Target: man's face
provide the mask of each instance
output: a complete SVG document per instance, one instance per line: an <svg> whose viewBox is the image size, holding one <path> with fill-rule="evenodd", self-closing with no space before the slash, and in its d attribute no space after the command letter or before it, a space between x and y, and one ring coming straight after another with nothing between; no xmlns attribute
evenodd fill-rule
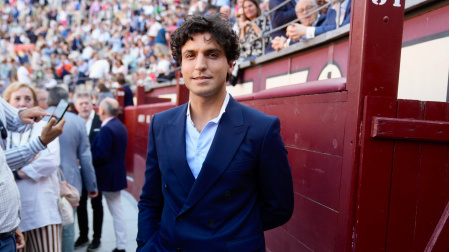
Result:
<svg viewBox="0 0 449 252"><path fill-rule="evenodd" d="M311 12L315 9L315 5L313 3L314 0L303 0L299 2L298 2L296 6L296 12L297 18L301 18L305 16ZM307 17L300 20L301 24L305 25L306 26L313 26L313 25L317 19L318 15L318 13L313 13L313 14Z"/></svg>
<svg viewBox="0 0 449 252"><path fill-rule="evenodd" d="M233 61L228 62L224 49L218 45L215 39L211 39L211 35L207 33L202 34L198 33L192 36L193 40L188 40L181 49L182 59L181 70L186 87L190 90L191 99L195 99L195 97L213 98L218 96L222 92L226 92L225 90L226 78L227 74L232 72L233 65Z"/></svg>
<svg viewBox="0 0 449 252"><path fill-rule="evenodd" d="M37 94L38 102L38 106L43 109L44 109L44 110L48 108L47 101L48 93L46 92L38 92Z"/></svg>
<svg viewBox="0 0 449 252"><path fill-rule="evenodd" d="M79 116L83 118L84 119L88 119L93 107L92 103L90 99L86 97L81 97L77 99L76 99L74 104L76 109L78 112Z"/></svg>

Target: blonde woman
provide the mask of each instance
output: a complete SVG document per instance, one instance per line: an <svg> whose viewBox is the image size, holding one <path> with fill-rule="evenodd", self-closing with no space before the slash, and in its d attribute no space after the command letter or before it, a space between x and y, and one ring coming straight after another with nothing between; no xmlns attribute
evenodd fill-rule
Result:
<svg viewBox="0 0 449 252"><path fill-rule="evenodd" d="M21 222L18 228L24 233L26 245L25 248L18 251L31 252L38 252L42 251L51 252L56 252L61 251L62 228L61 223L61 219L57 205L59 192L57 176L57 171L60 163L59 144L59 140L57 139L48 144L46 149L41 151L34 159L31 163L23 167L15 174L17 185L19 189L21 197ZM5 91L4 98L8 103L17 108L29 108L37 106L38 102L35 90L27 84L21 83L12 83ZM41 135L42 128L46 125L47 122L41 121L34 124L31 129L23 133L8 132L7 143L7 149L22 145Z"/></svg>

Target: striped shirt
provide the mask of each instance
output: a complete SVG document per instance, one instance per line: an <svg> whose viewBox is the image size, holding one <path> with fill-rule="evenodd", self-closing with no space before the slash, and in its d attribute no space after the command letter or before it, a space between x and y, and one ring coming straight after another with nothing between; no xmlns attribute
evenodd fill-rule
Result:
<svg viewBox="0 0 449 252"><path fill-rule="evenodd" d="M13 176L11 169L15 170L22 167L31 161L37 153L45 148L38 138L37 138L24 145L7 151L3 151L6 145L6 141L1 139L0 160L0 233L10 232L14 230L18 227L20 220L20 195ZM17 131L22 132L27 130L29 126L22 123L18 115L19 110L14 108L7 103L4 99L0 98L0 119L9 131Z"/></svg>

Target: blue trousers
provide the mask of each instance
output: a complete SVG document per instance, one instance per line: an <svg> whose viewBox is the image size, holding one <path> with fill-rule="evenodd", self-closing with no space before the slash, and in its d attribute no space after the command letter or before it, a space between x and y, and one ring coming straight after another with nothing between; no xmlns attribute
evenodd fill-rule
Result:
<svg viewBox="0 0 449 252"><path fill-rule="evenodd" d="M65 226L63 226L62 237L62 251L65 252L72 252L74 251L75 233L75 223L73 223L73 224ZM76 218L76 209L74 209L74 218Z"/></svg>
<svg viewBox="0 0 449 252"><path fill-rule="evenodd" d="M13 235L7 238L3 239L0 240L0 252L16 252L16 242L15 235Z"/></svg>

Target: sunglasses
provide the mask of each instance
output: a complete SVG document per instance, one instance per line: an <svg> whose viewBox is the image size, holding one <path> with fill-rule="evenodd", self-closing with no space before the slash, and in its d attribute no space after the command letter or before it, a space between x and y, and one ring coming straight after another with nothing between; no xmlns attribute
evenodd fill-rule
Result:
<svg viewBox="0 0 449 252"><path fill-rule="evenodd" d="M7 131L3 124L1 120L0 121L0 129L1 137L2 139L6 139L8 135L7 136Z"/></svg>

